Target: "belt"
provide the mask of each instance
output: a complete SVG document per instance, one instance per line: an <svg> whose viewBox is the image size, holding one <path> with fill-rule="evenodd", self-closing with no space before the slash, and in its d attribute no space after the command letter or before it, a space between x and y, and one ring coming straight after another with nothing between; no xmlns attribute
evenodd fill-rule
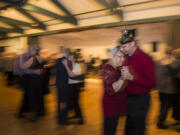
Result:
<svg viewBox="0 0 180 135"><path fill-rule="evenodd" d="M144 93L142 94L127 94L128 97L135 97L140 96L149 95L149 93Z"/></svg>

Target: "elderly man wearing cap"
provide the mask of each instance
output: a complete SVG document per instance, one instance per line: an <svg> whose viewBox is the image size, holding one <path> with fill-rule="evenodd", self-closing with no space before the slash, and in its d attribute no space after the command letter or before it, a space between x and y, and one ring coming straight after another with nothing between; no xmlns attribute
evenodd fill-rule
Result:
<svg viewBox="0 0 180 135"><path fill-rule="evenodd" d="M131 29L129 30L124 30L122 36L120 40L121 47L120 49L127 57L124 64L123 68L121 68L121 72L122 76L123 79L128 81L128 83L125 89L127 92L127 117L126 121L125 134L128 135L143 135L145 134L145 130L146 116L149 108L150 100L150 95L149 93L152 88L155 87L155 81L154 68L154 64L151 58L141 50L138 48L137 43L135 40L136 29Z"/></svg>

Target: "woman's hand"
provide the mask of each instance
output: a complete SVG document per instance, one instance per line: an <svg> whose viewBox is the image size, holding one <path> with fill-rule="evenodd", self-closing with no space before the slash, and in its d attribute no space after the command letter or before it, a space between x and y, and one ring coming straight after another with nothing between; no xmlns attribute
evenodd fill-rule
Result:
<svg viewBox="0 0 180 135"><path fill-rule="evenodd" d="M23 69L27 69L32 65L33 61L33 57L31 57L27 60L24 62L23 63L23 58L22 57L24 56L21 56L20 59L20 67Z"/></svg>
<svg viewBox="0 0 180 135"><path fill-rule="evenodd" d="M115 92L117 92L123 90L122 88L124 84L124 79L123 81L120 77L120 79L112 84L112 86Z"/></svg>
<svg viewBox="0 0 180 135"><path fill-rule="evenodd" d="M38 69L35 71L37 72L35 73L39 75L43 73L43 69Z"/></svg>
<svg viewBox="0 0 180 135"><path fill-rule="evenodd" d="M134 78L134 77L129 70L128 66L123 66L125 67L122 67L121 71L122 79L124 80L128 80L132 81Z"/></svg>
<svg viewBox="0 0 180 135"><path fill-rule="evenodd" d="M36 59L41 63L42 63L42 60L41 56L37 55L35 55Z"/></svg>

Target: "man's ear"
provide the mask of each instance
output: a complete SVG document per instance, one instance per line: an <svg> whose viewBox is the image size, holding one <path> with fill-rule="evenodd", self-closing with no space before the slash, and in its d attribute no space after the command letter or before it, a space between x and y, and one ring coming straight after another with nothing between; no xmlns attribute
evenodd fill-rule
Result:
<svg viewBox="0 0 180 135"><path fill-rule="evenodd" d="M135 46L135 41L133 41L129 44L131 44L131 46Z"/></svg>

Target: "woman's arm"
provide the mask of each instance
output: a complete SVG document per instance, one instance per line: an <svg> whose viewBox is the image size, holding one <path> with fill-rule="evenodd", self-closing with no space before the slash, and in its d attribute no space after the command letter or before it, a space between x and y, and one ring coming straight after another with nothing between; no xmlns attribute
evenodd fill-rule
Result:
<svg viewBox="0 0 180 135"><path fill-rule="evenodd" d="M127 81L122 80L121 78L118 80L114 82L113 79L114 81L114 77L115 73L113 73L112 69L109 67L107 67L103 69L103 71L102 75L105 87L105 89L109 95L113 95L118 92L123 90L125 86L126 82Z"/></svg>
<svg viewBox="0 0 180 135"><path fill-rule="evenodd" d="M35 56L40 64L41 62L42 64L42 60L41 56L37 55Z"/></svg>
<svg viewBox="0 0 180 135"><path fill-rule="evenodd" d="M69 67L67 63L67 60L65 58L62 62L64 65L67 71L69 76L71 77L75 77L77 75L73 73Z"/></svg>
<svg viewBox="0 0 180 135"><path fill-rule="evenodd" d="M23 58L24 57L20 56L20 67L23 69L27 69L32 65L33 61L33 57L29 58L27 61L23 62Z"/></svg>
<svg viewBox="0 0 180 135"><path fill-rule="evenodd" d="M120 79L112 84L112 86L115 92L117 92L123 90L122 88L124 84L124 79L123 81L120 77Z"/></svg>

